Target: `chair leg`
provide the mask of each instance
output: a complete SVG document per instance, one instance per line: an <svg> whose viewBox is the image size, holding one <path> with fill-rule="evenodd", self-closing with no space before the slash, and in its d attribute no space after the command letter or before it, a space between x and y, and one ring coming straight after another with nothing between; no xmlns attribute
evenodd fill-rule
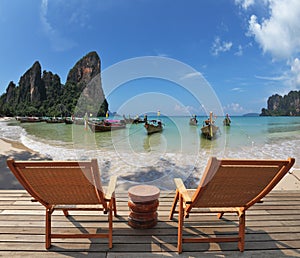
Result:
<svg viewBox="0 0 300 258"><path fill-rule="evenodd" d="M225 212L222 212L218 213L217 217L218 215L218 219L221 219L223 217L224 213Z"/></svg>
<svg viewBox="0 0 300 258"><path fill-rule="evenodd" d="M112 247L112 235L113 231L112 233L113 229L113 211L114 207L111 206L115 205L113 203L113 201L110 205L108 212L109 228L109 238L108 236L109 244L109 249L113 248Z"/></svg>
<svg viewBox="0 0 300 258"><path fill-rule="evenodd" d="M63 212L66 217L70 216L69 215L68 210L67 209L63 209Z"/></svg>
<svg viewBox="0 0 300 258"><path fill-rule="evenodd" d="M46 221L45 238L46 238L45 241L45 248L48 249L51 247L51 215L52 211L50 209L46 209Z"/></svg>
<svg viewBox="0 0 300 258"><path fill-rule="evenodd" d="M183 227L184 212L183 209L183 199L181 194L179 194L179 207L178 224L178 232L177 249L179 254L182 253L182 243Z"/></svg>
<svg viewBox="0 0 300 258"><path fill-rule="evenodd" d="M172 220L173 218L174 213L176 208L179 197L179 192L180 191L176 190L176 194L174 198L171 210L169 215L169 219Z"/></svg>
<svg viewBox="0 0 300 258"><path fill-rule="evenodd" d="M113 204L113 209L115 218L117 215L116 201L116 198L114 197L112 198Z"/></svg>
<svg viewBox="0 0 300 258"><path fill-rule="evenodd" d="M241 252L245 251L244 250L245 242L245 218L246 216L244 211L239 217L239 237L240 239L238 243L238 247Z"/></svg>

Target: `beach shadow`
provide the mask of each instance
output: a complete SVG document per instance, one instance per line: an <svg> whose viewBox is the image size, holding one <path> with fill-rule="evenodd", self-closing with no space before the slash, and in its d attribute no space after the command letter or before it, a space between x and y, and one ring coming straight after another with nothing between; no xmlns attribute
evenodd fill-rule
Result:
<svg viewBox="0 0 300 258"><path fill-rule="evenodd" d="M109 252L111 249L108 248L108 238L88 238L82 241L78 237L79 241L70 242L64 239L62 241L55 239L52 240L51 248L47 251L54 254L56 253L60 255L62 254L67 257L74 257L78 258L83 257L105 257L107 252ZM82 225L83 221L85 224L90 223L96 223L100 220L106 222L106 217L100 217L94 220L84 220L84 221L77 219L72 215L66 217L62 214L61 216L65 219L72 223L74 230L78 230L81 232L75 234L87 234L92 233L87 228ZM99 227L95 229L93 226L93 230L96 234L99 233L103 233L108 232L108 221L107 224L102 228ZM66 245L66 248L62 247L62 245ZM89 240L90 244L85 242Z"/></svg>
<svg viewBox="0 0 300 258"><path fill-rule="evenodd" d="M262 230L254 230L250 227L246 226L245 243L245 248L244 252L240 252L238 248L238 242L221 242L212 244L208 243L183 243L183 250L182 254L186 254L198 252L204 252L207 254L210 252L218 252L218 255L222 256L223 255L233 257L241 257L250 255L252 257L273 257L272 253L277 257L299 257L300 253L300 250L291 245L291 246L287 244L288 241L273 239L269 232ZM186 219L184 224L183 233L184 237L201 237L205 238L210 237L233 237L238 236L238 224L236 220L227 219L223 217L222 219L218 219L214 222L209 222L209 228L206 221L200 222L190 221ZM177 242L172 241L172 243L162 244L161 248L167 252L177 251ZM176 216L172 221L176 223L175 229L176 233L172 233L176 239L178 218ZM284 253L284 249L289 250L293 255ZM220 228L224 228L224 230L217 230ZM163 242L161 238L158 242ZM236 229L232 228L236 226Z"/></svg>
<svg viewBox="0 0 300 258"><path fill-rule="evenodd" d="M158 214L158 219L157 223L154 227L150 228L145 228L141 229L133 228L128 225L128 216L119 216L118 226L114 227L114 234L120 239L114 244L113 248L109 252L116 254L118 252L126 254L124 257L131 257L130 252L136 253L140 253L140 256L133 256L136 257L150 256L157 257L163 257L156 253L160 253L162 250L162 245L166 244L166 239L160 239L159 235L163 234L170 241L168 234L170 229L170 225L163 221L159 219L159 211ZM166 254L173 257L175 251L170 249L172 255L165 253ZM176 229L171 228L172 231L177 234ZM121 227L120 223L124 224ZM173 240L171 236L172 242Z"/></svg>
<svg viewBox="0 0 300 258"><path fill-rule="evenodd" d="M107 184L109 181L111 176L109 172L109 171L111 168L111 161L107 160L104 163L99 165L99 166L101 173L101 180L103 184Z"/></svg>
<svg viewBox="0 0 300 258"><path fill-rule="evenodd" d="M142 167L135 170L124 175L117 177L121 180L123 180L131 184L143 183L148 184L153 184L162 189L166 190L170 189L172 192L176 187L174 182L174 178L182 178L187 188L195 188L199 185L200 178L192 175L199 175L198 168L193 166L178 166L173 162L167 159L161 158L155 166L151 165Z"/></svg>
<svg viewBox="0 0 300 258"><path fill-rule="evenodd" d="M39 153L34 153L26 151L18 152L12 151L7 155L0 155L0 189L3 190L9 190L7 189L14 190L19 190L24 189L20 184L8 167L6 162L8 158L13 158L16 160L41 160L50 159L37 154Z"/></svg>
<svg viewBox="0 0 300 258"><path fill-rule="evenodd" d="M245 244L245 249L243 253L240 253L237 247L237 242L229 243L218 243L220 250L229 250L236 251L241 254L247 254L247 252L251 252L253 256L262 257L273 257L272 251L275 257L299 257L300 253L299 249L297 249L292 245L287 244L288 241L282 240L273 239L271 235L267 232L263 230L254 230L250 227L246 227ZM214 230L214 234L222 236L225 232ZM289 250L289 253L293 253L293 255L287 254L283 251ZM236 236L236 232L232 232L232 236Z"/></svg>
<svg viewBox="0 0 300 258"><path fill-rule="evenodd" d="M136 171L126 176L121 176L121 178L127 181L131 181L140 183L145 182L153 181L163 177L164 173L160 171L159 171L154 167L149 166L149 167L144 168L143 171Z"/></svg>

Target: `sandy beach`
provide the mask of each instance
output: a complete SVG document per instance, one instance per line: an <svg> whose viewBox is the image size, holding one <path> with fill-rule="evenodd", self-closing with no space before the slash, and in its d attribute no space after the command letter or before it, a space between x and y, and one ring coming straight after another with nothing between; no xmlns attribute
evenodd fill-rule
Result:
<svg viewBox="0 0 300 258"><path fill-rule="evenodd" d="M19 183L14 176L7 167L6 160L11 157L17 160L41 160L46 159L46 158L23 145L22 143L14 141L9 141L5 139L0 139L0 189L23 189L23 188Z"/></svg>

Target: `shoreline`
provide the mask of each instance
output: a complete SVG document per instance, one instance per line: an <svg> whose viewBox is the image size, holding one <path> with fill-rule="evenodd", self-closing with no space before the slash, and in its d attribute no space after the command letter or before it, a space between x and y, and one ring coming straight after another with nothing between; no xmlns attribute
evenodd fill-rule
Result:
<svg viewBox="0 0 300 258"><path fill-rule="evenodd" d="M0 155L3 154L4 154L8 151L9 152L13 151L17 152L21 152L26 151L32 153L32 154L36 154L36 152L32 150L20 142L16 141L8 140L9 139L0 138L1 145L0 146Z"/></svg>
<svg viewBox="0 0 300 258"><path fill-rule="evenodd" d="M18 141L9 140L4 138L0 138L0 189L23 189L14 176L8 168L6 164L7 158L11 157L17 160L49 160L49 157L47 157L38 152L34 151ZM294 166L289 173L285 175L285 176L278 184L273 190L300 190L300 168ZM0 121L8 121L14 118L5 118L1 117Z"/></svg>
<svg viewBox="0 0 300 258"><path fill-rule="evenodd" d="M49 159L25 146L21 142L8 140L6 139L0 138L0 189L23 189L23 188L8 168L6 164L7 158L11 157L20 160L42 160ZM290 172L282 179L274 189L275 190L300 190L300 169L294 169L292 168Z"/></svg>

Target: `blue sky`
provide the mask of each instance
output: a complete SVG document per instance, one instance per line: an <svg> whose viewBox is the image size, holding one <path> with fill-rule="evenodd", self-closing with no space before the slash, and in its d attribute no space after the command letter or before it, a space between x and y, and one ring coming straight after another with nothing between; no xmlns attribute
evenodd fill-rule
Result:
<svg viewBox="0 0 300 258"><path fill-rule="evenodd" d="M201 73L218 98L225 113L239 115L251 112L260 113L261 109L267 106L267 98L276 93L283 95L292 90L299 90L300 80L300 22L300 0L294 0L180 0L74 0L70 1L54 0L0 0L0 29L1 33L0 48L0 94L4 93L11 80L18 84L20 76L38 60L43 70L52 71L60 76L62 83L65 83L68 72L79 59L91 51L95 51L99 54L103 71L119 62L136 57L155 56L173 59L189 66ZM160 108L162 113L177 114L184 108L192 113L201 113L201 103L197 103L190 94L168 81L156 79L147 78L128 82L108 96L110 111L117 111L130 100L137 100L134 108L128 106L126 112L136 114L139 103L145 104L144 98L138 101L139 96L146 92L160 93L176 100L166 105L149 107L149 112ZM149 96L149 102L153 102L153 96ZM107 85L102 85L106 94Z"/></svg>

